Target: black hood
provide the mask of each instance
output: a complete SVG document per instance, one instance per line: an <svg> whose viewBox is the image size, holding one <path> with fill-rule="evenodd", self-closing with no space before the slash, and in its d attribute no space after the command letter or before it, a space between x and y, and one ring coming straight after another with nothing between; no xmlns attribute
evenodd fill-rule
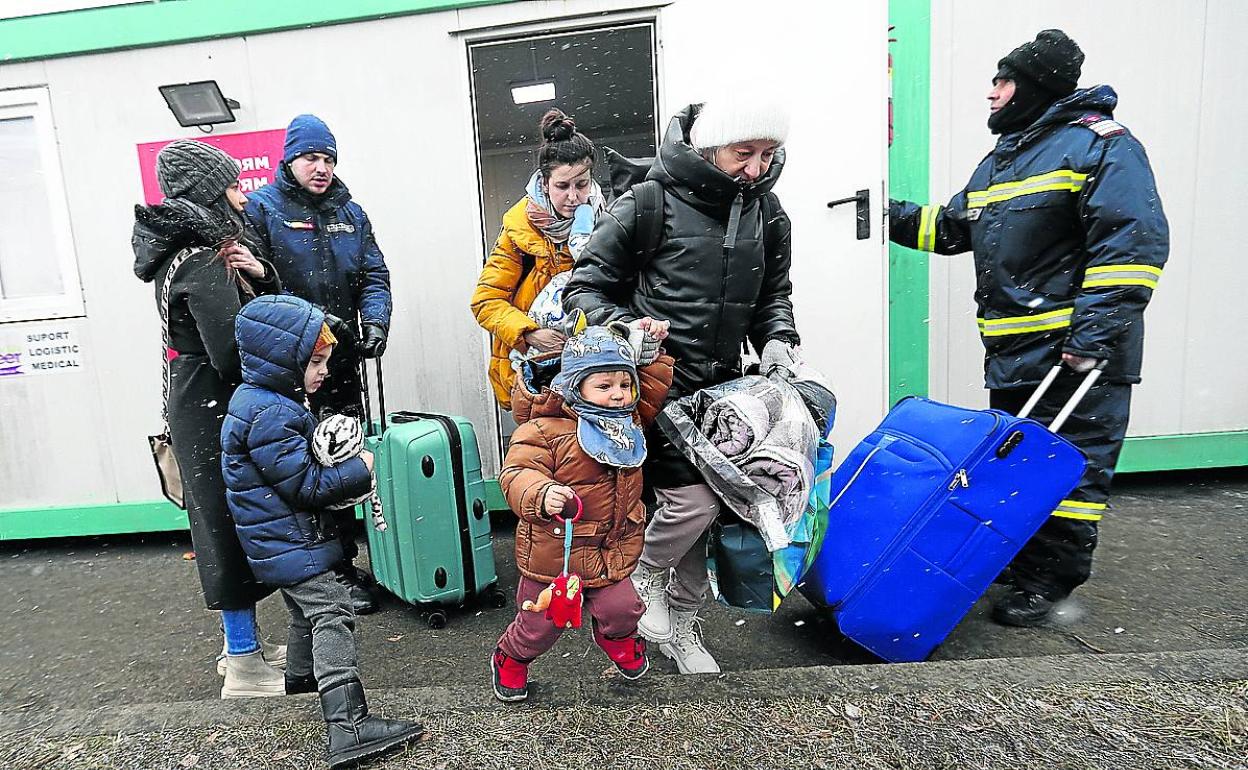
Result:
<svg viewBox="0 0 1248 770"><path fill-rule="evenodd" d="M135 254L134 273L145 282L153 281L163 265L181 249L195 247L212 248L228 240L242 240L246 243L254 240L247 236L241 216L229 209L223 198L220 205L207 208L182 198L171 198L153 206L135 205L135 223L132 235L132 246Z"/></svg>
<svg viewBox="0 0 1248 770"><path fill-rule="evenodd" d="M785 163L784 149L778 149L768 170L758 181L748 184L740 184L698 153L689 142L689 133L701 105L690 105L679 112L670 121L653 165L647 175L648 179L658 180L672 193L698 208L726 208L731 206L737 195L741 194L745 203L762 198L774 187Z"/></svg>

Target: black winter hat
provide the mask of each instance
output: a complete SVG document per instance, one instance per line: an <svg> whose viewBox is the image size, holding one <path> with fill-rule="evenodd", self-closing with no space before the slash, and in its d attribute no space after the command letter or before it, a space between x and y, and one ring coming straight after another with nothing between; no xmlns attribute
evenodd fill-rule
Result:
<svg viewBox="0 0 1248 770"><path fill-rule="evenodd" d="M1078 45L1061 30L1050 29L1039 32L1035 40L1021 45L999 61L998 67L1011 69L1035 82L1043 89L1059 96L1065 96L1076 90L1084 55Z"/></svg>
<svg viewBox="0 0 1248 770"><path fill-rule="evenodd" d="M157 156L156 165L157 178L162 192L167 198L185 198L202 206L208 207L225 193L226 189L238 179L239 165L231 156L208 144L193 140L177 140L163 148Z"/></svg>

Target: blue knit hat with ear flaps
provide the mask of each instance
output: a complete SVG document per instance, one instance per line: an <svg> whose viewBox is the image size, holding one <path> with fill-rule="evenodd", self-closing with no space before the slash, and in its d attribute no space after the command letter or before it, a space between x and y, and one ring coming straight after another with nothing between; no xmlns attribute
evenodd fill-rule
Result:
<svg viewBox="0 0 1248 770"><path fill-rule="evenodd" d="M578 417L577 437L582 449L597 461L609 466L630 468L641 466L646 458L646 446L641 428L635 417L638 389L638 378L633 351L629 344L603 327L590 327L566 341L561 360L561 370L551 384L551 389L561 396ZM607 407L590 403L581 396L580 387L585 378L594 373L625 370L631 374L634 387L634 397L631 403L622 407Z"/></svg>

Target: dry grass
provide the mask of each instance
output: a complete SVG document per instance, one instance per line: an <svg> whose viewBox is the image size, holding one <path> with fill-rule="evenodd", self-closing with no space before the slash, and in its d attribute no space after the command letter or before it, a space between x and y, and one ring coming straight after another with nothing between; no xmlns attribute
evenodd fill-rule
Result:
<svg viewBox="0 0 1248 770"><path fill-rule="evenodd" d="M789 699L608 707L543 708L540 703L517 708L453 710L424 715L429 739L374 765L379 768L517 768L521 770L605 769L662 770L756 767L934 769L1013 768L1019 770L1105 769L1248 768L1248 682L1169 683L1148 682L994 691L943 691L896 695L874 694L848 700L831 692L826 700ZM0 736L0 768L129 768L185 770L192 768L262 768L266 770L323 767L320 723L293 720L271 724L87 737ZM418 701L388 700L389 713L421 712Z"/></svg>

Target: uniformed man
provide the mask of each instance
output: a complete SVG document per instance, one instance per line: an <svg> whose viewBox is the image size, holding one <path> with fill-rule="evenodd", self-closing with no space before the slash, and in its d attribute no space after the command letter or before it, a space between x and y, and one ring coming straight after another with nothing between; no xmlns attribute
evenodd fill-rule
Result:
<svg viewBox="0 0 1248 770"><path fill-rule="evenodd" d="M1111 480L1127 428L1132 384L1140 381L1144 329L1143 314L1169 254L1168 228L1146 153L1137 139L1111 116L1118 96L1108 85L1077 89L1084 54L1061 30L1045 30L1000 60L989 94L988 128L999 137L993 151L978 165L966 187L943 206L890 202L891 240L907 247L943 254L973 251L977 277L976 301L991 407L1017 413L1047 371L1060 362L1065 368L1032 417L1048 422L1089 371L1104 361L1106 369L1061 432L1087 454L1089 466L1079 483L1014 560L1007 578L1011 588L993 607L995 621L1030 627L1044 622L1054 606L1089 578L1098 525L1107 507Z"/></svg>

